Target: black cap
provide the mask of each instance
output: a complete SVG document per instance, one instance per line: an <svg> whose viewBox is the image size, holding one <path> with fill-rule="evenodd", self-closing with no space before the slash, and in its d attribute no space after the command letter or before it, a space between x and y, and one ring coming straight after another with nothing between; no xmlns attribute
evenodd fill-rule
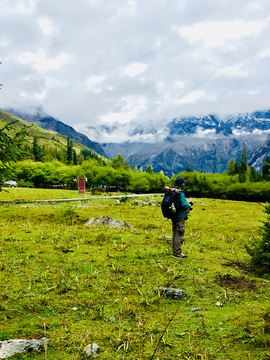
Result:
<svg viewBox="0 0 270 360"><path fill-rule="evenodd" d="M187 181L182 178L177 178L175 181L175 185L179 186L186 182Z"/></svg>

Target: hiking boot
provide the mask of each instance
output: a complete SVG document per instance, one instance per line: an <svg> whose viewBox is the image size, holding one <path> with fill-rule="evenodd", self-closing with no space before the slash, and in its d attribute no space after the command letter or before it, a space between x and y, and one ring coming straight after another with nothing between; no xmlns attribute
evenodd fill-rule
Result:
<svg viewBox="0 0 270 360"><path fill-rule="evenodd" d="M187 256L183 254L178 254L180 255L173 255L173 258L178 259L185 259L189 256Z"/></svg>

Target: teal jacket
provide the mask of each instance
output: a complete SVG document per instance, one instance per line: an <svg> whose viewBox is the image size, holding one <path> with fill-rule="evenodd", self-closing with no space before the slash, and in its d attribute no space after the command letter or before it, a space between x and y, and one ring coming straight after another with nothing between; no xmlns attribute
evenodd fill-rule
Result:
<svg viewBox="0 0 270 360"><path fill-rule="evenodd" d="M177 194L176 201L176 207L178 214L177 213L177 218L183 218L187 219L188 218L186 213L186 209L189 207L189 203L186 201L184 192L183 191L180 187L176 186L174 186L174 188L182 190L180 194Z"/></svg>

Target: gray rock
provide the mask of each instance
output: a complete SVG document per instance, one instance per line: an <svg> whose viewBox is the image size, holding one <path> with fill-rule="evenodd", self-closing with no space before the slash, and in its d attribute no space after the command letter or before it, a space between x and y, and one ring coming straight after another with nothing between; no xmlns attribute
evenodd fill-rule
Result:
<svg viewBox="0 0 270 360"><path fill-rule="evenodd" d="M200 307L194 307L189 310L192 312L203 310L208 310L206 308Z"/></svg>
<svg viewBox="0 0 270 360"><path fill-rule="evenodd" d="M102 225L110 227L121 228L130 228L131 230L135 230L135 228L125 222L106 216L101 216L103 217L95 218L89 218L85 224L85 226L89 226Z"/></svg>
<svg viewBox="0 0 270 360"><path fill-rule="evenodd" d="M10 340L0 341L0 359L5 359L14 355L18 353L30 352L40 350L38 349L50 340L46 338L42 338L39 340L34 339L32 340L14 339Z"/></svg>
<svg viewBox="0 0 270 360"><path fill-rule="evenodd" d="M158 287L158 292L159 290L161 294L165 294L167 298L170 298L178 300L182 298L186 295L183 290L178 289L169 287Z"/></svg>
<svg viewBox="0 0 270 360"><path fill-rule="evenodd" d="M97 357L101 354L101 350L99 346L97 344L93 343L94 344L90 344L85 347L84 352L83 350L84 355L91 357Z"/></svg>

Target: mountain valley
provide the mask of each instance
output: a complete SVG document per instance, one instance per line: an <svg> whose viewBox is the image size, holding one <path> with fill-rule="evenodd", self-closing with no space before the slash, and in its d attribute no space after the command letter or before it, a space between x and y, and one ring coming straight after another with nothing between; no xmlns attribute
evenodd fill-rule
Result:
<svg viewBox="0 0 270 360"><path fill-rule="evenodd" d="M73 128L45 113L42 109L38 109L33 113L22 112L12 109L8 109L9 112L29 122L35 123L42 128L52 130L69 137L87 146L103 156L111 158L121 154L132 168L136 167L144 170L150 164L154 172L162 171L169 177L184 170L188 167L196 171L202 171L206 173L226 172L229 160L233 157L236 161L240 160L242 148L247 148L249 166L254 166L256 170L260 170L265 159L270 153L270 141L268 137L270 133L270 111L245 114L230 115L225 118L221 118L215 115L196 117L192 116L175 118L171 121L155 123L150 121L142 123L133 121L129 123L116 123L110 126L108 125L90 126L85 129L84 134L78 132Z"/></svg>

